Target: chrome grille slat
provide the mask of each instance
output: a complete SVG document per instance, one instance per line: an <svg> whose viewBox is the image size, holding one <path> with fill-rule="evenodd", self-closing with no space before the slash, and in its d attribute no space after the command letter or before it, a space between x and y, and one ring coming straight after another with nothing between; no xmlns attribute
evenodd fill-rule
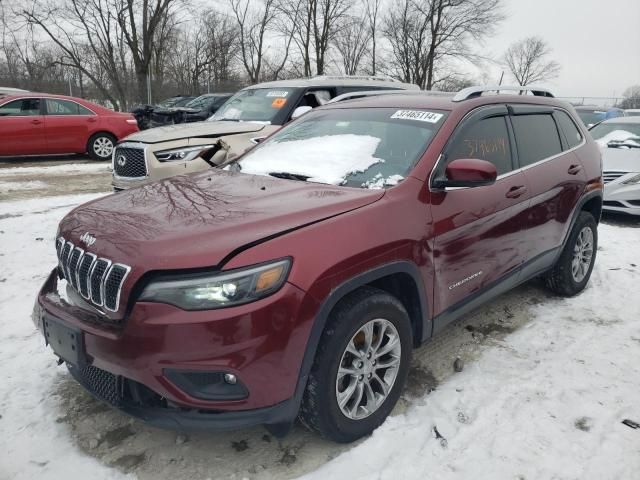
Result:
<svg viewBox="0 0 640 480"><path fill-rule="evenodd" d="M629 172L613 171L607 171L603 172L603 179L605 184L609 183L627 174Z"/></svg>
<svg viewBox="0 0 640 480"><path fill-rule="evenodd" d="M103 258L99 258L95 263L91 271L89 283L90 283L90 298L93 303L98 306L103 306L103 285L104 279L111 262Z"/></svg>
<svg viewBox="0 0 640 480"><path fill-rule="evenodd" d="M65 278L65 279L69 280L70 276L68 269L68 264L69 256L74 246L71 242L66 242L62 250L60 261L61 265Z"/></svg>
<svg viewBox="0 0 640 480"><path fill-rule="evenodd" d="M69 256L68 266L68 270L70 275L68 279L72 286L78 291L78 274L77 270L79 263L81 259L84 254L84 250L76 246L71 252Z"/></svg>
<svg viewBox="0 0 640 480"><path fill-rule="evenodd" d="M147 170L144 148L134 147L123 144L124 145L117 146L114 152L113 159L114 159L113 166L115 174L120 177L131 178L139 178L146 177L148 173ZM124 159L124 164L118 160Z"/></svg>
<svg viewBox="0 0 640 480"><path fill-rule="evenodd" d="M96 254L85 253L78 267L78 289L82 297L89 300L90 298L89 274L93 265L97 258Z"/></svg>
<svg viewBox="0 0 640 480"><path fill-rule="evenodd" d="M70 286L74 289L85 299L97 306L116 313L120 306L120 297L122 289L131 267L118 263L114 263L106 258L100 258L95 254L87 252L61 237L56 242L56 251L61 271Z"/></svg>
<svg viewBox="0 0 640 480"><path fill-rule="evenodd" d="M121 264L113 264L110 268L105 278L104 285L104 293L103 295L105 308L111 311L117 311L119 304L121 288L130 270L128 266Z"/></svg>

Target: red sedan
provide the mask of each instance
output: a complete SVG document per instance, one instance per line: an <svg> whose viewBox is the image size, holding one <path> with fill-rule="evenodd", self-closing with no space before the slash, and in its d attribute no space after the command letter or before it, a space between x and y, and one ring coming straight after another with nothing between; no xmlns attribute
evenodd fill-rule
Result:
<svg viewBox="0 0 640 480"><path fill-rule="evenodd" d="M115 142L139 130L134 116L127 113L119 113L79 98L28 92L30 93L0 96L0 156L41 155L77 153L88 153L94 160L110 160Z"/></svg>

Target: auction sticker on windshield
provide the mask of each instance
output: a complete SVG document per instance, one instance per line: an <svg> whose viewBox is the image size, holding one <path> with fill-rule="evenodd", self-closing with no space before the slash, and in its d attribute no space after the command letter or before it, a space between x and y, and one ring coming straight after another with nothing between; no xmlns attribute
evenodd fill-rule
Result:
<svg viewBox="0 0 640 480"><path fill-rule="evenodd" d="M443 114L438 113L425 111L405 110L398 110L389 118L394 119L412 120L425 122L432 123L438 123L443 116Z"/></svg>
<svg viewBox="0 0 640 480"><path fill-rule="evenodd" d="M289 92L287 91L269 91L268 93L267 91L266 97L287 97L287 96Z"/></svg>

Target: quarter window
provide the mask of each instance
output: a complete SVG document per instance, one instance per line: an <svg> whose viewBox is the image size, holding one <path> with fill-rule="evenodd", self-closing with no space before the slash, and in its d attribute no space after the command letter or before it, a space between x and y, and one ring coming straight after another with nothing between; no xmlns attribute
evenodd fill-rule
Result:
<svg viewBox="0 0 640 480"><path fill-rule="evenodd" d="M498 175L504 174L512 170L512 158L508 131L505 116L498 116L484 119L463 128L455 137L447 153L447 162L459 159L480 159L488 161L495 165Z"/></svg>
<svg viewBox="0 0 640 480"><path fill-rule="evenodd" d="M46 99L47 113L49 115L94 115L91 111L75 102L57 99Z"/></svg>
<svg viewBox="0 0 640 480"><path fill-rule="evenodd" d="M4 105L0 106L0 116L33 116L40 115L40 99L22 99L10 102Z"/></svg>
<svg viewBox="0 0 640 480"><path fill-rule="evenodd" d="M555 114L556 119L560 128L564 134L566 138L569 148L573 148L577 146L581 143L583 138L582 135L569 115L565 111L558 110Z"/></svg>
<svg viewBox="0 0 640 480"><path fill-rule="evenodd" d="M559 133L554 120L551 114L533 114L531 115L517 115L512 117L512 121L517 145L519 162L521 167L527 166L549 157L556 155L562 152L562 148Z"/></svg>

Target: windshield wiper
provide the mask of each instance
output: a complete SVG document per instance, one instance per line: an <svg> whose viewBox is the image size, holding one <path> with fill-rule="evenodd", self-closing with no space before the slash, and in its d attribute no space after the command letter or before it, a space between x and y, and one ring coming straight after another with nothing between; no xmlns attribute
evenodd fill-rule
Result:
<svg viewBox="0 0 640 480"><path fill-rule="evenodd" d="M311 177L309 176L308 176L286 172L269 172L269 175L273 177L291 180L306 181Z"/></svg>

